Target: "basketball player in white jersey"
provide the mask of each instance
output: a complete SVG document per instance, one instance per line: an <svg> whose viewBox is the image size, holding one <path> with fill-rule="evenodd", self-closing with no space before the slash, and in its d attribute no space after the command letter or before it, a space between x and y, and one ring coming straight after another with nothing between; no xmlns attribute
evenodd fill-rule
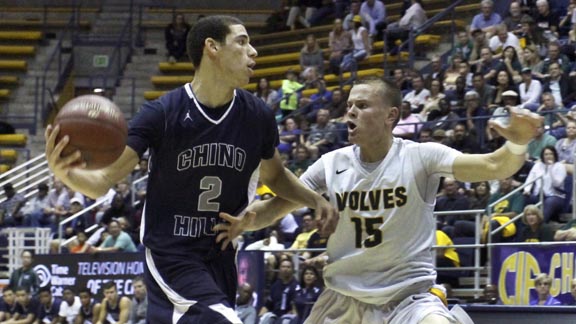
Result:
<svg viewBox="0 0 576 324"><path fill-rule="evenodd" d="M324 277L327 288L317 301L305 324L352 323L364 324L449 323L472 323L466 314L458 318L446 308L439 293L433 289L436 277L431 250L435 240L435 224L433 214L436 192L441 176L447 176L469 182L505 178L515 173L523 163L527 147L541 121L541 117L526 110L516 109L511 110L511 120L509 126L493 125L509 142L493 153L478 155L463 154L446 146L435 143L418 143L393 137L392 131L399 118L402 99L399 89L390 82L376 78L360 80L354 85L349 96L347 115L350 146L325 154L302 175L301 179L313 190L327 193L331 202L340 210L340 218L327 246L328 263L324 269ZM220 214L229 224L219 224L217 229L224 231L216 238L225 244L242 230L254 230L267 226L298 206L285 200L275 198L249 207L252 212L241 218Z"/></svg>

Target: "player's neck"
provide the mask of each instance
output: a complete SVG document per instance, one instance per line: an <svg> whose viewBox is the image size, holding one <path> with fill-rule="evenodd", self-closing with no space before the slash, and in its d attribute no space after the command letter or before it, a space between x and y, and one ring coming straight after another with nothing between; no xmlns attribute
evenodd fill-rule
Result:
<svg viewBox="0 0 576 324"><path fill-rule="evenodd" d="M207 73L203 71L198 71L191 83L191 86L194 93L199 102L208 107L219 107L228 103L232 100L234 93L234 87L229 86L215 73Z"/></svg>
<svg viewBox="0 0 576 324"><path fill-rule="evenodd" d="M391 138L381 142L377 143L377 145L373 145L361 146L359 144L360 152L360 161L367 163L372 163L380 161L384 159L392 146L393 141Z"/></svg>

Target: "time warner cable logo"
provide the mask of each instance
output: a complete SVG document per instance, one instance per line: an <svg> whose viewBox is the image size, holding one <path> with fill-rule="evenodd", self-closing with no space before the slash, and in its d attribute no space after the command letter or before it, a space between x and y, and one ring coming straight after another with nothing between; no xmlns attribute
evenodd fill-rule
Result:
<svg viewBox="0 0 576 324"><path fill-rule="evenodd" d="M34 271L36 272L40 282L39 285L41 287L45 287L49 285L51 281L52 276L50 271L49 268L43 265L38 265L34 267Z"/></svg>

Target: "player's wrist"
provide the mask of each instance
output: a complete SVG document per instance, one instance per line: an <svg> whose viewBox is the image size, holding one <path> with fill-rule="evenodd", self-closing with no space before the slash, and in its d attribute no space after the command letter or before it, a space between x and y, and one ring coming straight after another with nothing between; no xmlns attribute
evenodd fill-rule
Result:
<svg viewBox="0 0 576 324"><path fill-rule="evenodd" d="M522 155L526 154L528 146L527 144L517 144L510 141L506 141L505 146L507 150L511 153L515 155Z"/></svg>

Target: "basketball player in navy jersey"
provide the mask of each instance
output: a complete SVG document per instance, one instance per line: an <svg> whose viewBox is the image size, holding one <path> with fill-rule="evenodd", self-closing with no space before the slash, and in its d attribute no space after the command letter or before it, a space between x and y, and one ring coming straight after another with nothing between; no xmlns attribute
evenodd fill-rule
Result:
<svg viewBox="0 0 576 324"><path fill-rule="evenodd" d="M219 212L234 214L242 213L254 197L258 178L281 197L315 209L327 219L336 219L337 213L324 198L301 184L297 178L284 168L276 148L278 141L277 127L273 114L262 101L239 88L247 84L253 72L257 52L250 44L246 29L237 18L225 16L205 17L197 22L188 36L187 48L196 72L193 81L172 91L155 101L145 103L130 125L126 149L117 161L102 170L87 170L73 166L82 161L80 151L61 158L61 153L68 141L65 136L59 143L54 143L59 128L48 127L46 131L46 152L50 167L56 176L75 190L94 198L104 195L110 187L130 174L144 153L150 150L150 168L141 234L142 241L145 247L146 263L145 277L149 295L148 323L241 324L233 309L237 284L234 247L230 246L223 250L215 241L214 226L220 221Z"/></svg>
<svg viewBox="0 0 576 324"><path fill-rule="evenodd" d="M101 304L95 301L92 297L91 291L87 288L83 288L79 293L81 304L80 311L73 324L92 324L97 322L99 317Z"/></svg>
<svg viewBox="0 0 576 324"><path fill-rule="evenodd" d="M310 188L327 194L340 213L338 224L327 245L327 264L323 271L326 288L316 303L305 324L352 323L375 324L425 324L472 323L471 319L460 308L450 311L445 306L443 292L435 286L436 273L433 262L431 248L435 241L435 222L433 214L436 193L441 176L452 177L461 181L474 182L508 177L516 172L524 163L528 142L534 137L543 117L522 109L511 109L510 125L506 126L494 123L493 127L509 141L504 146L489 154L463 154L439 143L418 143L393 137L392 131L399 119L402 100L400 91L394 83L376 78L359 80L351 90L348 101L347 117L350 146L325 154L300 177ZM243 230L256 230L269 225L298 206L279 197L250 205L250 217L220 214L229 223L217 225L216 229L221 231L216 240L226 242Z"/></svg>
<svg viewBox="0 0 576 324"><path fill-rule="evenodd" d="M131 300L127 296L119 296L115 281L109 281L104 283L102 287L104 296L96 324L125 324L129 322L129 317L132 304Z"/></svg>

